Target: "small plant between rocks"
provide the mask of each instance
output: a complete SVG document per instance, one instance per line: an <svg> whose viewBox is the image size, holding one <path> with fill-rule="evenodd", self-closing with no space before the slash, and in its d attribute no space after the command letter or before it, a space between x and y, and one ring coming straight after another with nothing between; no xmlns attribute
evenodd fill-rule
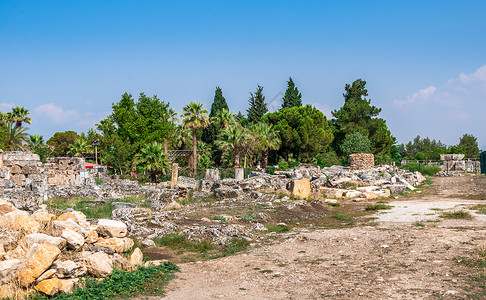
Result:
<svg viewBox="0 0 486 300"><path fill-rule="evenodd" d="M470 212L466 211L455 211L453 212L443 212L440 216L440 217L448 219L461 219L472 220L473 218L473 217Z"/></svg>

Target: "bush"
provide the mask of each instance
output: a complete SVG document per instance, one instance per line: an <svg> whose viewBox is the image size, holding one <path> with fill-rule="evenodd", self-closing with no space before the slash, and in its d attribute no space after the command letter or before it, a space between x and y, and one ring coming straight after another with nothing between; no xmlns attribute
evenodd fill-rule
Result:
<svg viewBox="0 0 486 300"><path fill-rule="evenodd" d="M400 168L405 169L411 172L415 172L418 171L424 175L429 176L433 176L437 173L441 171L441 168L437 166L429 166L422 164L414 162L410 162Z"/></svg>
<svg viewBox="0 0 486 300"><path fill-rule="evenodd" d="M334 151L330 151L330 152L321 153L317 155L317 160L316 164L321 167L329 167L335 165L342 165L342 162Z"/></svg>
<svg viewBox="0 0 486 300"><path fill-rule="evenodd" d="M279 169L281 170L285 170L289 169L289 165L288 162L287 162L283 160L281 160L278 164Z"/></svg>
<svg viewBox="0 0 486 300"><path fill-rule="evenodd" d="M345 138L340 146L342 152L347 158L350 154L359 153L371 153L371 142L368 136L364 135L359 132L355 132L350 134L347 134Z"/></svg>

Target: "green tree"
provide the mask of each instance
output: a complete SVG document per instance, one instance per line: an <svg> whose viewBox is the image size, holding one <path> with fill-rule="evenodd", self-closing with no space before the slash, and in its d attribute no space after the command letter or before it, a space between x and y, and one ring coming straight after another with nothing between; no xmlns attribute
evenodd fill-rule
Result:
<svg viewBox="0 0 486 300"><path fill-rule="evenodd" d="M17 107L12 108L12 112L7 114L7 119L8 119L16 124L16 127L21 127L23 122L30 124L31 124L31 119L29 116L30 112L25 107L21 107L17 106Z"/></svg>
<svg viewBox="0 0 486 300"><path fill-rule="evenodd" d="M216 87L214 98L209 115L210 120L218 115L223 110L229 111L229 108L220 87ZM204 142L211 144L217 139L218 135L221 130L217 125L212 123L204 129L201 137Z"/></svg>
<svg viewBox="0 0 486 300"><path fill-rule="evenodd" d="M302 106L302 96L292 79L290 76L287 82L287 88L285 94L283 98L282 108L290 108L296 106Z"/></svg>
<svg viewBox="0 0 486 300"><path fill-rule="evenodd" d="M371 142L368 137L364 135L359 132L355 132L353 133L347 134L342 144L340 145L342 153L347 157L351 154L358 153L369 153L371 150Z"/></svg>
<svg viewBox="0 0 486 300"><path fill-rule="evenodd" d="M229 129L222 130L219 137L215 144L223 150L227 150L232 151L233 155L233 168L239 168L240 153L241 153L245 140L247 137L244 128L238 125L232 125L227 128Z"/></svg>
<svg viewBox="0 0 486 300"><path fill-rule="evenodd" d="M6 138L8 149L11 151L17 150L21 150L23 151L28 148L27 147L24 143L28 143L29 140L28 135L26 132L29 129L26 127L19 127L12 121L7 121L4 126L6 127Z"/></svg>
<svg viewBox="0 0 486 300"><path fill-rule="evenodd" d="M83 153L85 153L89 151L91 147L91 145L89 145L85 139L80 138L80 139L75 140L75 142L69 146L69 149L68 154L72 156L78 157L82 157L83 155Z"/></svg>
<svg viewBox="0 0 486 300"><path fill-rule="evenodd" d="M184 127L191 129L193 134L193 139L192 143L193 147L193 169L195 173L197 166L197 131L203 129L209 125L208 111L203 108L203 103L190 102L189 104L183 107L183 123Z"/></svg>
<svg viewBox="0 0 486 300"><path fill-rule="evenodd" d="M367 82L359 79L351 83L353 85L345 84L345 93L343 94L345 102L343 106L338 110L333 111L332 114L334 116L333 125L335 129L335 139L333 144L335 151L341 151L340 146L347 134L359 132L363 135L368 136L372 145L372 152L375 154L387 154L393 144L391 133L386 125L385 120L377 117L381 109L371 105L371 100L366 99L368 92L365 86Z"/></svg>
<svg viewBox="0 0 486 300"><path fill-rule="evenodd" d="M257 123L252 126L252 131L254 131L256 135L256 147L262 154L262 161L263 159L262 167L265 168L268 166L268 162L269 150L276 150L280 148L281 142L278 131L274 129L273 125L264 123Z"/></svg>
<svg viewBox="0 0 486 300"><path fill-rule="evenodd" d="M249 105L249 109L247 110L248 114L248 118L250 123L258 123L262 121L262 117L268 112L267 104L265 102L265 97L262 92L263 91L263 87L259 85L258 86L256 91L254 94L250 92Z"/></svg>
<svg viewBox="0 0 486 300"><path fill-rule="evenodd" d="M136 154L134 161L135 165L142 167L142 169L150 173L150 177L152 182L156 181L157 175L163 174L165 175L168 169L170 169L171 165L168 154L164 152L163 144L157 142L153 142L140 149L139 153Z"/></svg>
<svg viewBox="0 0 486 300"><path fill-rule="evenodd" d="M240 122L245 118L243 114L239 111L235 118L236 121L239 122Z"/></svg>
<svg viewBox="0 0 486 300"><path fill-rule="evenodd" d="M471 134L464 134L460 139L458 146L463 152L464 153L466 158L475 158L479 157L480 151L478 145L477 138L475 137Z"/></svg>
<svg viewBox="0 0 486 300"><path fill-rule="evenodd" d="M318 154L324 152L333 139L333 134L326 117L321 111L310 105L306 106L287 108L268 114L263 117L263 121L273 125L275 130L278 131L281 141L281 146L279 152L280 155L288 158L290 154L301 161L311 162Z"/></svg>
<svg viewBox="0 0 486 300"><path fill-rule="evenodd" d="M29 138L29 143L28 141L29 148L32 152L39 155L41 161L44 163L46 162L46 159L52 155L52 151L50 149L45 143L43 136L40 135L36 133L37 134L30 135Z"/></svg>
<svg viewBox="0 0 486 300"><path fill-rule="evenodd" d="M66 131L64 132L57 132L47 141L47 145L49 145L53 151L53 155L57 157L66 156L69 150L70 145L72 145L76 140L80 138L78 134L76 132L72 131Z"/></svg>

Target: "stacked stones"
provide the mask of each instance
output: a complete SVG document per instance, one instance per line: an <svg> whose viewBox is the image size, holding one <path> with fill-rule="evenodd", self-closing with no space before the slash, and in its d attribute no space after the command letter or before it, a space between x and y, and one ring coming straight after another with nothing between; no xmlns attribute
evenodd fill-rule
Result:
<svg viewBox="0 0 486 300"><path fill-rule="evenodd" d="M36 182L45 183L46 177L43 173L44 169L42 164L38 155L30 152L15 151L6 152L0 153L0 178L3 179L2 184L3 187L9 187L8 179L9 180L19 187L24 187L28 185L32 182Z"/></svg>
<svg viewBox="0 0 486 300"><path fill-rule="evenodd" d="M87 222L85 215L78 211L68 211L57 217L45 210L38 210L31 214L25 211L19 210L6 201L0 199L0 298L9 297L24 290L33 288L47 295L51 296L59 292L69 293L73 288L79 277L87 273L96 276L107 276L116 268L126 270L133 270L135 265L142 265L143 253L137 248L130 257L126 258L120 254L131 250L134 244L133 240L127 237L127 227L125 223L108 219L100 219L96 224Z"/></svg>
<svg viewBox="0 0 486 300"><path fill-rule="evenodd" d="M462 171L466 170L466 164L464 160L463 160L465 156L464 154L441 154L440 156L440 160L443 161L443 171L449 172L450 171Z"/></svg>
<svg viewBox="0 0 486 300"><path fill-rule="evenodd" d="M374 166L374 155L369 153L356 153L354 154L350 154L349 158L350 162L350 169L355 170L361 170L372 169Z"/></svg>
<svg viewBox="0 0 486 300"><path fill-rule="evenodd" d="M47 176L47 183L50 185L76 185L82 183L81 174L79 173L86 171L85 162L84 158L70 157L57 157L53 158L48 158L46 164L44 164L45 169Z"/></svg>

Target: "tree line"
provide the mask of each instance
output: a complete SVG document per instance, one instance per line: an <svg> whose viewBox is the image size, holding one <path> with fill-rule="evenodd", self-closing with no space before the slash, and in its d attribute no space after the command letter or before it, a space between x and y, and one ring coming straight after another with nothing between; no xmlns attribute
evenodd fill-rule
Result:
<svg viewBox="0 0 486 300"><path fill-rule="evenodd" d="M217 86L209 112L202 103L191 102L184 106L180 115L171 107L169 102L162 101L155 95L151 97L141 93L136 101L130 93L123 94L118 102L112 104L112 113L87 131L79 134L73 131L57 132L47 141L37 134L29 136L23 124L30 124L29 111L22 107L13 108L11 112L1 114L0 145L4 150L30 150L40 155L42 160L52 156L80 156L93 151L93 140L99 141L98 150L102 164L111 166L123 175L136 170L149 171L154 177L165 172L171 166L167 150L186 150L192 154L187 158L177 158L178 163L191 169L217 167L265 167L278 164L282 169L300 163L311 163L323 166L345 164L350 153L366 152L375 153L376 163L388 163L404 159L437 160L439 155L445 153L465 153L467 157L478 157L479 151L476 138L466 133L455 146L446 146L440 142L419 136L409 143L398 145L387 126L386 121L378 116L382 110L371 104L366 87L366 81L360 79L345 85L343 94L344 102L342 107L332 112L332 118L328 119L321 111L310 105L303 105L302 96L293 80L289 78L281 106L277 111L268 112L263 86L258 85L255 92L249 93L247 115L231 112L221 89Z"/></svg>

